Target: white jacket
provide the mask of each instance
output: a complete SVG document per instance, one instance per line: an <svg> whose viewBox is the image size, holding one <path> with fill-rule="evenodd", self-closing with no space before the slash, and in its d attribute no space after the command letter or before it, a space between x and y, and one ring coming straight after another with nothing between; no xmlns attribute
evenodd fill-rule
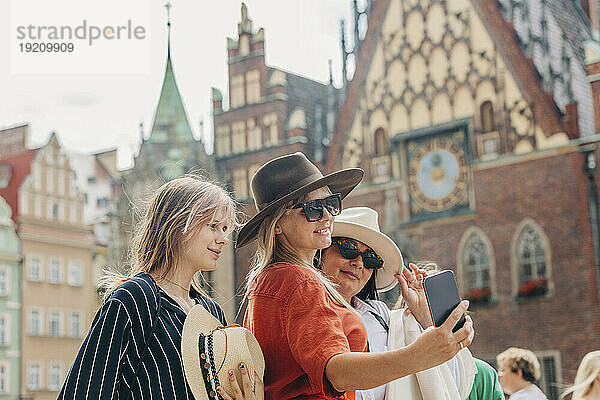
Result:
<svg viewBox="0 0 600 400"><path fill-rule="evenodd" d="M444 364L394 381L387 385L385 398L391 400L465 400L469 395L477 371L475 363L469 350L465 348L458 353L456 357L459 367L460 379L458 388L448 366ZM394 350L412 344L422 332L414 316L406 309L399 309L391 312L388 340L388 350Z"/></svg>

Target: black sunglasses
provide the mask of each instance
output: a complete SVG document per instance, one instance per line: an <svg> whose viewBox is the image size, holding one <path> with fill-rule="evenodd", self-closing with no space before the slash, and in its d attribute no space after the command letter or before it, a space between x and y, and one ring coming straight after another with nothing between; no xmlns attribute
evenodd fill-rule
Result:
<svg viewBox="0 0 600 400"><path fill-rule="evenodd" d="M376 253L370 249L360 252L356 244L352 240L345 238L336 238L338 237L332 239L332 245L336 246L343 257L350 260L356 259L360 255L362 258L364 268L376 270L382 267L385 261Z"/></svg>
<svg viewBox="0 0 600 400"><path fill-rule="evenodd" d="M323 209L326 208L329 213L334 216L339 214L342 208L341 195L340 193L336 193L325 198L310 200L293 206L291 209L302 208L306 219L309 222L315 222L321 220L323 217Z"/></svg>

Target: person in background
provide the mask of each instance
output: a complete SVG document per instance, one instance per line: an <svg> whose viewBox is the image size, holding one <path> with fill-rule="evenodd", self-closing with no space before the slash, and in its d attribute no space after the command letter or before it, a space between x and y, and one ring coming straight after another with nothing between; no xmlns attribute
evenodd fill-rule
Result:
<svg viewBox="0 0 600 400"><path fill-rule="evenodd" d="M581 362L576 375L574 385L566 390L561 397L566 397L567 395L572 393L571 400L600 400L600 351L592 351L584 356L583 360Z"/></svg>
<svg viewBox="0 0 600 400"><path fill-rule="evenodd" d="M477 370L471 391L466 400L504 400L505 398L495 369L486 362L477 358L474 358Z"/></svg>
<svg viewBox="0 0 600 400"><path fill-rule="evenodd" d="M541 369L538 359L532 351L519 348L512 347L497 355L498 373L499 381L505 394L510 395L510 400L547 400L546 396L542 391L535 383L541 376Z"/></svg>

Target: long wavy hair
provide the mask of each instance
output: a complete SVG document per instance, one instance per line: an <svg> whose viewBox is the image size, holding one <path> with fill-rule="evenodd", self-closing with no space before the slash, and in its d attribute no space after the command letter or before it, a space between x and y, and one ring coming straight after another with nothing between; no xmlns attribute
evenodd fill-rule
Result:
<svg viewBox="0 0 600 400"><path fill-rule="evenodd" d="M594 384L598 384L597 378L600 377L600 351L593 351L585 355L577 371L575 379L574 385L567 389L560 397L566 397L568 394L573 393L572 400L581 400L590 393Z"/></svg>
<svg viewBox="0 0 600 400"><path fill-rule="evenodd" d="M146 272L161 278L167 278L177 269L184 243L192 238L203 225L212 221L227 222L229 233L238 225L238 215L235 202L223 188L196 175L185 175L163 184L156 192L150 202L143 219L136 229L130 252L129 270L126 274L105 270L104 275L100 278L99 287L104 294L104 301L122 283L141 272ZM193 276L192 288L200 293L205 294L201 287L201 277L199 272Z"/></svg>
<svg viewBox="0 0 600 400"><path fill-rule="evenodd" d="M281 219L291 210L294 205L302 202L308 200L308 194L295 200L276 208L270 216L261 224L257 237L257 249L253 257L251 264L251 268L247 276L244 303L247 299L252 282L271 264L282 262L306 268L323 283L329 296L338 303L352 310L354 310L336 289L335 285L311 264L302 260L295 254L294 250L286 246L280 241L275 233L275 228Z"/></svg>

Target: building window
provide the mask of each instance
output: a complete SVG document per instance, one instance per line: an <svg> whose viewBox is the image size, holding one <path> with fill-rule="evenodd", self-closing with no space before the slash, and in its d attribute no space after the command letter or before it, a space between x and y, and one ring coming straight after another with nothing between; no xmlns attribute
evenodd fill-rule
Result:
<svg viewBox="0 0 600 400"><path fill-rule="evenodd" d="M492 246L487 236L480 228L472 226L466 230L459 242L457 254L457 264L459 285L462 292L462 297L468 299L473 303L486 303L491 301L495 291L495 260Z"/></svg>
<svg viewBox="0 0 600 400"><path fill-rule="evenodd" d="M2 266L1 268L0 266L0 296L5 296L9 294L9 272L7 268Z"/></svg>
<svg viewBox="0 0 600 400"><path fill-rule="evenodd" d="M71 203L69 211L70 215L69 216L69 222L72 224L76 224L77 222L77 205L75 202L71 202Z"/></svg>
<svg viewBox="0 0 600 400"><path fill-rule="evenodd" d="M83 283L83 272L81 263L76 261L70 261L68 269L68 284L72 286L81 286Z"/></svg>
<svg viewBox="0 0 600 400"><path fill-rule="evenodd" d="M81 333L81 326L82 322L81 313L77 312L71 312L70 316L69 327L69 335L72 337L80 337Z"/></svg>
<svg viewBox="0 0 600 400"><path fill-rule="evenodd" d="M243 75L242 75L235 75L231 77L230 84L230 104L232 108L243 106L245 103L244 77Z"/></svg>
<svg viewBox="0 0 600 400"><path fill-rule="evenodd" d="M541 295L545 294L552 288L551 271L551 263L550 246L547 237L540 226L531 219L525 219L516 230L512 242L513 280L513 289L517 296L522 297Z"/></svg>
<svg viewBox="0 0 600 400"><path fill-rule="evenodd" d="M494 114L493 105L491 101L487 100L482 103L480 109L481 125L483 133L484 132L494 131L495 129Z"/></svg>
<svg viewBox="0 0 600 400"><path fill-rule="evenodd" d="M9 389L8 384L9 373L8 369L8 365L4 364L5 363L0 363L0 393L8 393Z"/></svg>
<svg viewBox="0 0 600 400"><path fill-rule="evenodd" d="M250 49L250 39L248 34L242 34L239 40L239 55L241 56L245 56L249 53Z"/></svg>
<svg viewBox="0 0 600 400"><path fill-rule="evenodd" d="M465 283L465 288L469 291L475 288L479 288L490 287L490 262L489 251L486 245L480 236L473 232L467 240L463 252L463 263Z"/></svg>
<svg viewBox="0 0 600 400"><path fill-rule="evenodd" d="M254 71L249 71L246 75L247 90L246 95L247 99L247 103L254 103L259 102L261 97L260 74L259 70L252 70Z"/></svg>
<svg viewBox="0 0 600 400"><path fill-rule="evenodd" d="M265 128L265 146L271 146L277 144L278 140L277 116L278 115L272 113L263 117L263 124Z"/></svg>
<svg viewBox="0 0 600 400"><path fill-rule="evenodd" d="M256 118L252 118L247 121L248 133L248 150L255 150L260 148L262 140L262 135L260 127L256 122Z"/></svg>
<svg viewBox="0 0 600 400"><path fill-rule="evenodd" d="M232 184L234 193L237 199L248 199L247 182L247 178L246 169L242 168L238 168L233 171L233 180Z"/></svg>
<svg viewBox="0 0 600 400"><path fill-rule="evenodd" d="M97 207L102 208L107 208L109 203L109 199L106 197L100 197L102 198L97 198Z"/></svg>
<svg viewBox="0 0 600 400"><path fill-rule="evenodd" d="M62 268L60 260L56 259L51 259L48 265L48 282L53 283L60 283L62 275L62 271L61 270Z"/></svg>
<svg viewBox="0 0 600 400"><path fill-rule="evenodd" d="M28 389L33 390L37 390L41 389L41 367L39 363L35 362L31 362L28 366L27 371L27 383Z"/></svg>
<svg viewBox="0 0 600 400"><path fill-rule="evenodd" d="M47 166L46 169L46 194L54 194L55 185L54 184L54 169Z"/></svg>
<svg viewBox="0 0 600 400"><path fill-rule="evenodd" d="M382 156L389 155L389 141L387 136L383 128L378 128L374 134L374 146L375 156Z"/></svg>
<svg viewBox="0 0 600 400"><path fill-rule="evenodd" d="M61 368L60 364L53 362L49 364L48 371L48 390L56 391L60 389L62 381L61 376Z"/></svg>
<svg viewBox="0 0 600 400"><path fill-rule="evenodd" d="M237 122L232 125L232 152L235 153L245 152L246 148L245 122L241 122Z"/></svg>
<svg viewBox="0 0 600 400"><path fill-rule="evenodd" d="M48 316L49 330L49 335L51 336L58 337L62 335L62 313L58 311L51 311Z"/></svg>
<svg viewBox="0 0 600 400"><path fill-rule="evenodd" d="M536 355L540 364L542 374L537 384L547 396L548 400L558 400L561 398L559 389L563 387L561 384L563 382L560 367L560 356L558 351L546 351L544 352L536 352Z"/></svg>
<svg viewBox="0 0 600 400"><path fill-rule="evenodd" d="M8 317L3 315L0 315L0 345L5 345L9 343L8 332L9 332L9 328Z"/></svg>
<svg viewBox="0 0 600 400"><path fill-rule="evenodd" d="M525 226L518 239L517 246L517 256L519 268L519 284L535 279L546 278L546 259L545 255L546 251L539 233L531 226Z"/></svg>
<svg viewBox="0 0 600 400"><path fill-rule="evenodd" d="M27 276L29 281L41 281L42 279L42 266L41 259L37 256L31 256L28 263L28 272Z"/></svg>
<svg viewBox="0 0 600 400"><path fill-rule="evenodd" d="M216 128L215 131L215 149L216 155L228 155L230 152L230 130L228 125L224 125Z"/></svg>
<svg viewBox="0 0 600 400"><path fill-rule="evenodd" d="M58 219L59 215L58 216L59 212L57 204L49 200L47 200L47 208L48 206L47 213L47 217L50 219Z"/></svg>
<svg viewBox="0 0 600 400"><path fill-rule="evenodd" d="M58 183L56 184L58 185L57 190L58 196L63 197L65 193L65 171L61 169L59 169L57 175L58 179Z"/></svg>
<svg viewBox="0 0 600 400"><path fill-rule="evenodd" d="M42 317L41 310L37 309L30 309L28 316L29 334L33 336L38 336L42 335Z"/></svg>

